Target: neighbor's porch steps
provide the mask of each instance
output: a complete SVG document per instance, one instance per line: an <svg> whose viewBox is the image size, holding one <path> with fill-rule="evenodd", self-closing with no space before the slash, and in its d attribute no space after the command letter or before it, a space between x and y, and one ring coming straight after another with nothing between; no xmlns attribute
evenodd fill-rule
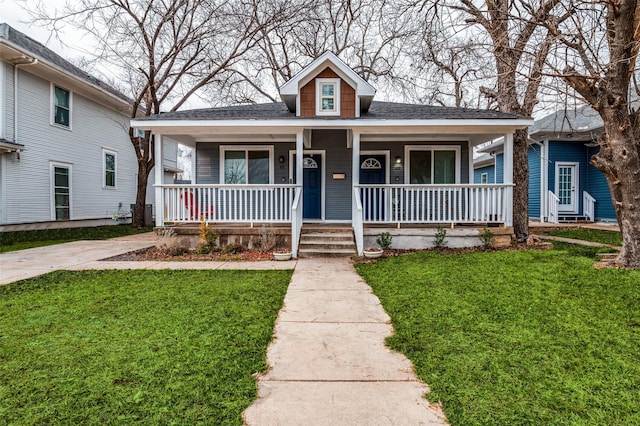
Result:
<svg viewBox="0 0 640 426"><path fill-rule="evenodd" d="M353 231L350 226L332 225L319 225L305 224L302 228L298 252L298 256L302 258L323 257L348 257L353 256L356 252Z"/></svg>
<svg viewBox="0 0 640 426"><path fill-rule="evenodd" d="M561 223L591 223L591 221L587 216L577 215L558 215L558 222Z"/></svg>

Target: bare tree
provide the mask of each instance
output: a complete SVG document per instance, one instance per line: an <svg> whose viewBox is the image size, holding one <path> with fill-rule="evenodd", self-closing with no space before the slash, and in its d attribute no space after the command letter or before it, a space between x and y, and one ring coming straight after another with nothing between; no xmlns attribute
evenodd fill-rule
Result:
<svg viewBox="0 0 640 426"><path fill-rule="evenodd" d="M291 78L297 72L318 56L327 51L331 51L343 59L362 77L379 88L395 95L403 91L406 76L402 48L417 31L418 22L407 11L400 8L399 0L294 0L291 6L296 10L287 21L269 30L264 30L256 49L244 56L243 61L235 66L233 72L221 87L226 88L222 97L233 103L272 101L278 101L278 87Z"/></svg>
<svg viewBox="0 0 640 426"><path fill-rule="evenodd" d="M499 110L525 116L531 116L538 101L537 96L543 76L545 60L554 41L554 35L541 25L549 19L561 0L523 0L519 1L497 0L461 0L457 1L439 0L423 1L423 7L433 13L439 12L443 5L452 11L464 14L466 23L480 27L488 37L487 42L487 50L492 54L495 70L495 85L491 87L483 86L479 89L484 95L496 101ZM528 130L518 130L514 136L514 166L513 217L514 231L517 237L528 236L528 182L529 174L527 157L528 145ZM562 16L554 19L561 21L566 18Z"/></svg>
<svg viewBox="0 0 640 426"><path fill-rule="evenodd" d="M120 89L131 96L131 117L137 117L177 110L206 87L225 77L234 64L255 45L272 24L288 14L286 2L253 0L80 0L69 3L54 16L49 16L42 2L33 12L34 22L45 24L55 32L60 25L72 25L92 35L99 42L94 56L98 62L114 69L121 79ZM129 134L138 161L137 190L133 227L145 226L144 210L148 177L155 164L153 135L148 132L139 137L130 129Z"/></svg>
<svg viewBox="0 0 640 426"><path fill-rule="evenodd" d="M562 6L572 18L561 23L548 19L547 24L552 33L563 43L555 52L553 65L558 73L602 118L605 129L599 138L600 151L589 160L606 177L622 235L623 247L616 261L625 267L640 268L640 112L638 108L638 93L635 89L638 51L640 47L640 5L637 0L608 0L590 1L563 1Z"/></svg>

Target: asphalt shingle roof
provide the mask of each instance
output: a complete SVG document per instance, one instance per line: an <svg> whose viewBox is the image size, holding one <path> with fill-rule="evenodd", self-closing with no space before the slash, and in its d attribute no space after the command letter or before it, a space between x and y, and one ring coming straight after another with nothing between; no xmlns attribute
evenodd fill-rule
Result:
<svg viewBox="0 0 640 426"><path fill-rule="evenodd" d="M41 60L44 60L59 67L71 75L91 85L98 87L111 94L127 102L132 102L129 98L111 86L86 72L71 63L42 44L24 34L5 23L0 23L0 38L7 40Z"/></svg>
<svg viewBox="0 0 640 426"><path fill-rule="evenodd" d="M442 119L516 119L524 117L513 114L490 110L446 107L374 101L368 112L362 114L359 119L396 120L431 119L435 120ZM308 119L310 117L297 117L289 111L283 102L246 105L167 112L138 119L142 121L173 120L285 120ZM341 117L313 117L319 120L330 120L341 119Z"/></svg>

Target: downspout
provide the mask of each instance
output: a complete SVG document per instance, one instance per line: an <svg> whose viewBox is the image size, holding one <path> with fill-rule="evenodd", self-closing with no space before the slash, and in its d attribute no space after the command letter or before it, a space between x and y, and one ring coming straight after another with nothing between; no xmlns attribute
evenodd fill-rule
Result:
<svg viewBox="0 0 640 426"><path fill-rule="evenodd" d="M18 92L18 71L20 67L35 65L39 62L37 58L23 56L23 57L12 60L14 67L14 120L13 139L15 144L19 143L18 134Z"/></svg>

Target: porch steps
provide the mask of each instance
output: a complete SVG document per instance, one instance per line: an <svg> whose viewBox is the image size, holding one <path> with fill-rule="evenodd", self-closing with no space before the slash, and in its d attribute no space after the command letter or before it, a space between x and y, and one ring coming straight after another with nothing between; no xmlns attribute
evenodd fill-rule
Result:
<svg viewBox="0 0 640 426"><path fill-rule="evenodd" d="M579 215L559 215L558 218L558 222L561 223L589 223L591 222L589 218L585 216Z"/></svg>
<svg viewBox="0 0 640 426"><path fill-rule="evenodd" d="M353 233L351 227L339 226L304 225L301 232L300 243L298 252L298 256L302 258L321 257L349 257L354 255L356 251Z"/></svg>

